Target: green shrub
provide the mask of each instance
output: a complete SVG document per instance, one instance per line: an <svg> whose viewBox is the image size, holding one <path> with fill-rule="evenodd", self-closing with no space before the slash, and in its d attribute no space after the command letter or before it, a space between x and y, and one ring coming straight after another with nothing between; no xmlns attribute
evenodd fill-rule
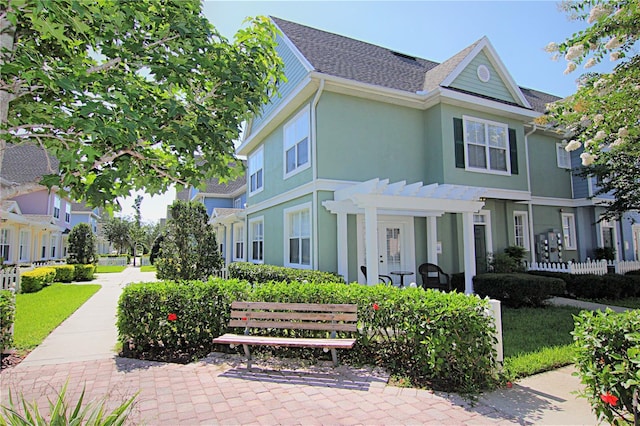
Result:
<svg viewBox="0 0 640 426"><path fill-rule="evenodd" d="M494 328L492 319L488 315L488 302L475 296L422 290L418 288L400 289L382 285L374 286L347 285L339 283L272 282L252 285L244 281L212 279L207 282L166 282L132 285L125 288L119 300L118 323L120 338L136 357L145 357L162 352L175 359L175 353L187 352L192 357L205 355L214 349L210 340L228 331L243 332L227 329L231 302L235 300L322 303L353 303L358 305L359 329L356 346L351 350L341 352L341 359L355 363L370 363L388 368L392 373L411 378L414 383L438 389L472 392L493 386L495 378ZM328 356L321 351L297 348L256 348L256 351L270 350L279 355L315 358ZM269 330L270 335L307 336L325 336L324 332L309 331Z"/></svg>
<svg viewBox="0 0 640 426"><path fill-rule="evenodd" d="M51 267L39 267L32 270L21 273L21 292L26 293L32 293L41 290L44 286L49 285L54 282L56 275L56 270Z"/></svg>
<svg viewBox="0 0 640 426"><path fill-rule="evenodd" d="M74 281L89 281L94 279L95 266L92 264L74 264Z"/></svg>
<svg viewBox="0 0 640 426"><path fill-rule="evenodd" d="M559 278L566 282L566 294L571 297L591 299L604 299L613 300L626 297L635 297L640 295L640 278L636 275L604 274L606 275L584 274L573 274L542 271L529 271L528 274L533 275Z"/></svg>
<svg viewBox="0 0 640 426"><path fill-rule="evenodd" d="M332 273L313 270L304 270L271 265L255 264L248 262L235 262L228 265L229 274L231 278L248 281L252 283L263 283L273 281L284 282L310 282L321 283L325 282L340 283L345 283L342 277Z"/></svg>
<svg viewBox="0 0 640 426"><path fill-rule="evenodd" d="M634 392L640 392L640 314L640 310L631 310L619 315L608 309L606 312L596 311L583 311L575 319L574 335L576 355L576 366L582 383L586 385L584 393L596 414L605 418L609 424L634 424L633 398ZM640 420L636 415L635 424Z"/></svg>
<svg viewBox="0 0 640 426"><path fill-rule="evenodd" d="M564 294L565 288L565 284L561 279L514 273L510 274L498 274L491 273L478 275L473 278L474 286L474 290L480 297L488 297L502 301L505 305L510 307L531 306L542 306L546 300L556 295Z"/></svg>
<svg viewBox="0 0 640 426"><path fill-rule="evenodd" d="M640 274L640 270L632 270L634 271L629 271L624 275L630 275L639 276Z"/></svg>
<svg viewBox="0 0 640 426"><path fill-rule="evenodd" d="M14 322L15 314L15 297L13 292L8 290L0 290L0 353L7 349L11 348L13 339L12 326Z"/></svg>
<svg viewBox="0 0 640 426"><path fill-rule="evenodd" d="M74 277L75 270L74 265L56 265L52 267L56 270L56 275L54 281L57 282L61 282L68 283L73 281Z"/></svg>

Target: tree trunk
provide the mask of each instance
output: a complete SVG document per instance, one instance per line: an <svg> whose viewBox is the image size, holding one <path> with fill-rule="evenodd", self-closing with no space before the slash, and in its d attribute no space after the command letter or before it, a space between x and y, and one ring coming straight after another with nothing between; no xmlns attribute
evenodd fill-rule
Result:
<svg viewBox="0 0 640 426"><path fill-rule="evenodd" d="M0 17L0 52L3 51L12 52L14 48L14 38L15 28L6 17ZM7 124L8 118L9 104L13 97L13 95L9 92L0 88L0 124ZM6 140L4 135L0 130L0 176L2 176L2 167L5 149L6 149ZM0 68L4 65L5 59L9 54L0 55ZM2 198L5 198L4 194Z"/></svg>

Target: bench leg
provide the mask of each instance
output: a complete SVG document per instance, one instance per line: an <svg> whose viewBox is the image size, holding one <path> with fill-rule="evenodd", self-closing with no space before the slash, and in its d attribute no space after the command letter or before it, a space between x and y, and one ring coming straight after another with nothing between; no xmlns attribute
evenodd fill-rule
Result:
<svg viewBox="0 0 640 426"><path fill-rule="evenodd" d="M247 367L249 371L251 368L251 363L252 359L251 358L251 354L249 349L249 345L245 344L243 344L244 351L247 358Z"/></svg>
<svg viewBox="0 0 640 426"><path fill-rule="evenodd" d="M331 353L334 367L337 367L338 365L337 351L334 347L332 350L331 348Z"/></svg>

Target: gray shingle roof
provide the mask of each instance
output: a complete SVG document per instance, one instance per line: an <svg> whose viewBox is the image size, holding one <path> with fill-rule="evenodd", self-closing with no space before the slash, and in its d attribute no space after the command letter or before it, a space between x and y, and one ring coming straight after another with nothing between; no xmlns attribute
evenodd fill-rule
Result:
<svg viewBox="0 0 640 426"><path fill-rule="evenodd" d="M473 48L477 42L459 52L441 64L421 58L416 58L393 51L389 49L343 36L331 33L274 17L271 18L314 68L318 72L355 81L414 93L423 90L429 90L438 86L455 67ZM521 88L524 95L535 111L544 113L546 103L559 99L552 95L531 89ZM501 99L493 100L504 103Z"/></svg>
<svg viewBox="0 0 640 426"><path fill-rule="evenodd" d="M246 174L242 174L241 176L234 180L222 183L216 178L211 179L207 181L206 187L200 193L217 194L232 194L241 189L242 188L246 187Z"/></svg>
<svg viewBox="0 0 640 426"><path fill-rule="evenodd" d="M38 182L42 176L57 172L59 164L58 160L54 157L49 155L39 146L32 144L20 144L18 145L7 145L4 153L1 177L7 181L19 184Z"/></svg>

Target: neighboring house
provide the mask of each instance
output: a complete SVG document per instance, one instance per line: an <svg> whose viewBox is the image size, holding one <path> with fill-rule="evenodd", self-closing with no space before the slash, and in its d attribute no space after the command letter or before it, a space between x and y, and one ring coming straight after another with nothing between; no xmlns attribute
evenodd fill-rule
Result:
<svg viewBox="0 0 640 426"><path fill-rule="evenodd" d="M220 251L227 264L236 261L241 261L245 259L244 242L245 238L244 225L245 221L244 210L246 199L246 174L222 184L217 178L210 179L202 190L192 188L180 191L176 195L176 199L187 201L195 201L202 202L207 209L207 213L210 218L210 222L214 227Z"/></svg>
<svg viewBox="0 0 640 426"><path fill-rule="evenodd" d="M513 244L526 248L529 261L582 260L608 241L637 256L638 228L596 223L601 207L578 190L579 184L569 171L575 158L564 150L563 134L533 124L534 119L544 113L546 104L560 98L517 85L487 38L480 39L441 64L272 17L282 34L278 38L278 51L284 61L286 78L279 92L248 125L236 154L247 157L247 205L243 212L221 211L212 218L218 224L231 214L236 225L244 219L243 259L253 262L337 272L350 281L377 283L377 276L403 270L414 274L405 279L421 283L417 267L424 262L436 263L449 273L466 271L466 291L472 291L472 276L487 269L487 257ZM362 264L368 267L367 280L360 271Z"/></svg>
<svg viewBox="0 0 640 426"><path fill-rule="evenodd" d="M90 227L96 237L96 250L98 254L109 254L112 250L112 246L103 235L101 218L102 220L103 212L101 208L93 208L83 203L72 203L71 210L71 225L73 227L81 223L87 223Z"/></svg>
<svg viewBox="0 0 640 426"><path fill-rule="evenodd" d="M40 261L59 260L65 257L68 233L72 227L71 220L71 211L72 203L54 189L50 191L44 187L30 185L50 170L49 164L53 169L57 168L57 160L46 155L42 149L34 145L9 145L5 150L2 167L1 185L2 199L0 203L0 256L5 264L30 263ZM6 199L4 195L11 189L28 184L29 192Z"/></svg>

